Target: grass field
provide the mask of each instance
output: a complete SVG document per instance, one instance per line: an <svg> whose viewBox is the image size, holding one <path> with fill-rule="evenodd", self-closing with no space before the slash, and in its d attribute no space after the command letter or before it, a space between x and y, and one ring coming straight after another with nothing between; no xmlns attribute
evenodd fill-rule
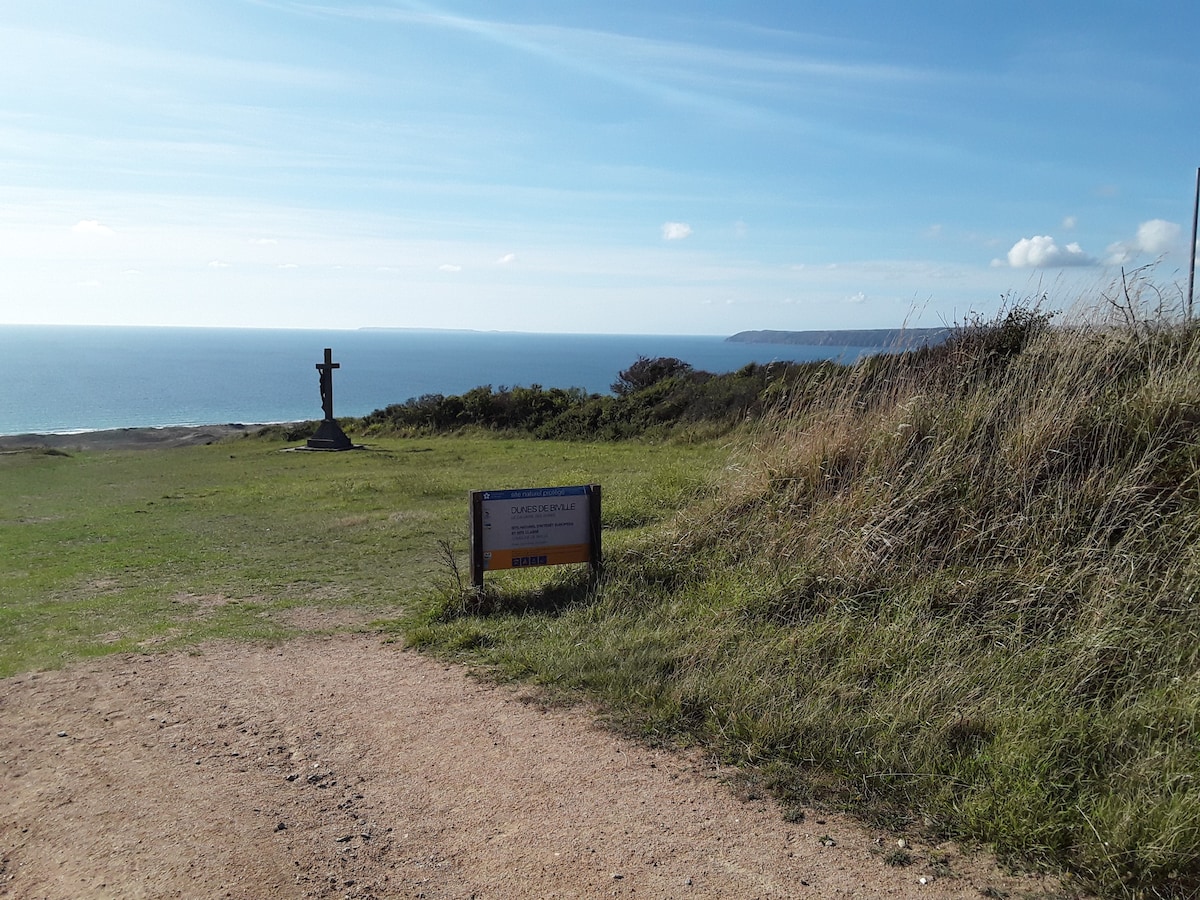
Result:
<svg viewBox="0 0 1200 900"><path fill-rule="evenodd" d="M0 476L5 498L0 528L0 675L60 666L80 658L135 649L184 647L210 638L281 639L295 632L296 610L324 611L328 621L398 618L414 598L443 585L449 573L444 546L462 553L467 541L467 492L471 490L598 482L604 484L606 513L613 540L665 517L702 487L722 464L725 452L712 445L554 443L484 437L433 438L416 440L372 439L368 450L343 453L280 452L285 444L246 439L207 447L62 455L33 451L0 455Z"/></svg>

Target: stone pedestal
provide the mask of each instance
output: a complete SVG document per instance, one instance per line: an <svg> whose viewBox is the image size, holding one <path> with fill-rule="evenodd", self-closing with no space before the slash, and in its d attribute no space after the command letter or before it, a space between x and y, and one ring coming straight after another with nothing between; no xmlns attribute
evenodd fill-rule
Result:
<svg viewBox="0 0 1200 900"><path fill-rule="evenodd" d="M308 449L337 451L354 449L354 445L342 430L335 419L326 419L321 422L316 434L308 439L306 445Z"/></svg>

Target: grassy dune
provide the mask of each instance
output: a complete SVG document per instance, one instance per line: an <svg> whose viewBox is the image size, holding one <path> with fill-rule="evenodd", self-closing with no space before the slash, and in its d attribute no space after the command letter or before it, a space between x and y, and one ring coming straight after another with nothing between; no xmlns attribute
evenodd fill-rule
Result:
<svg viewBox="0 0 1200 900"><path fill-rule="evenodd" d="M729 467L668 526L615 541L604 584L588 595L565 574L531 606L529 584L499 584L480 606L464 605L447 589L408 622L410 640L486 661L500 672L602 697L626 726L653 738L703 742L730 761L751 766L792 804L827 803L987 843L1028 863L1064 867L1109 896L1190 897L1200 894L1200 419L1200 330L1181 327L1051 327L1037 311L1014 310L1002 321L962 329L946 347L865 362L850 370L822 369L778 392L774 413L745 436Z"/></svg>

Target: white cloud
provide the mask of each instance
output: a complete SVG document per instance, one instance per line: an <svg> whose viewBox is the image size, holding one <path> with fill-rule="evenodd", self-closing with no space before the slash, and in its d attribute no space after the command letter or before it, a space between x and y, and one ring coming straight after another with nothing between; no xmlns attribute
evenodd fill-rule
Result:
<svg viewBox="0 0 1200 900"><path fill-rule="evenodd" d="M847 298L847 302L857 305L867 302L867 296L862 292L860 291Z"/></svg>
<svg viewBox="0 0 1200 900"><path fill-rule="evenodd" d="M1178 241L1182 227L1175 223L1160 219L1154 219L1141 223L1133 239L1114 243L1107 248L1108 256L1107 260L1110 264L1117 265L1130 262L1140 254L1161 255L1169 249Z"/></svg>
<svg viewBox="0 0 1200 900"><path fill-rule="evenodd" d="M1062 220L1062 227L1064 230L1071 231L1075 230L1077 226L1077 217L1068 215Z"/></svg>
<svg viewBox="0 0 1200 900"><path fill-rule="evenodd" d="M685 223L675 222L667 222L662 225L661 231L663 239L673 241L687 239L693 232L691 226Z"/></svg>
<svg viewBox="0 0 1200 900"><path fill-rule="evenodd" d="M106 237L114 236L115 232L112 229L104 225L97 220L81 220L71 228L73 233L84 235L92 235Z"/></svg>
<svg viewBox="0 0 1200 900"><path fill-rule="evenodd" d="M298 264L288 263L277 265L277 269L295 269L299 268Z"/></svg>
<svg viewBox="0 0 1200 900"><path fill-rule="evenodd" d="M507 265L512 263L517 259L516 254L510 252L497 259L497 264L502 265Z"/></svg>
<svg viewBox="0 0 1200 900"><path fill-rule="evenodd" d="M1007 256L1008 264L1014 268L1051 268L1073 266L1087 266L1094 265L1096 261L1084 252L1078 243L1072 242L1061 248L1050 235L1039 235L1031 238L1022 238L1009 250Z"/></svg>
<svg viewBox="0 0 1200 900"><path fill-rule="evenodd" d="M276 239L268 238L259 238L257 239L253 239L250 243L261 246L271 246L278 245L278 241Z"/></svg>
<svg viewBox="0 0 1200 900"><path fill-rule="evenodd" d="M208 263L208 267L216 269L229 268L230 264L219 260L213 260Z"/></svg>
<svg viewBox="0 0 1200 900"><path fill-rule="evenodd" d="M462 271L462 267L454 264L443 264L438 267L438 271L446 273L456 273Z"/></svg>
<svg viewBox="0 0 1200 900"><path fill-rule="evenodd" d="M1141 224L1138 230L1138 241L1144 251L1150 253L1160 253L1166 251L1179 237L1181 230L1180 225L1161 219L1154 219Z"/></svg>
<svg viewBox="0 0 1200 900"><path fill-rule="evenodd" d="M1106 261L1109 265L1122 265L1132 260L1137 254L1129 242L1116 242L1109 245L1106 250L1107 254Z"/></svg>

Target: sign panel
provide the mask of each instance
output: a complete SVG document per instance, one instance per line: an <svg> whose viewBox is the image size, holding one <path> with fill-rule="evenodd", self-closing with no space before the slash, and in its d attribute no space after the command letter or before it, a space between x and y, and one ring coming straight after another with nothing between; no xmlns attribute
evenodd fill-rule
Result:
<svg viewBox="0 0 1200 900"><path fill-rule="evenodd" d="M472 531L473 581L481 585L483 571L585 562L599 565L599 510L600 490L598 485L472 492Z"/></svg>

